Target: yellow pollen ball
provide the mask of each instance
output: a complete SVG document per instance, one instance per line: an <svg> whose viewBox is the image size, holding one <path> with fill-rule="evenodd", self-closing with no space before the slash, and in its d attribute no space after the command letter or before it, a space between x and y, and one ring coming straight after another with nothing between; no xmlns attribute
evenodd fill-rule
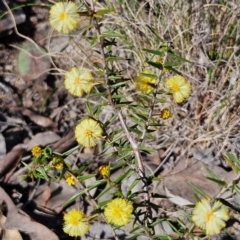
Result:
<svg viewBox="0 0 240 240"><path fill-rule="evenodd" d="M172 87L172 92L175 93L180 91L180 86L177 84L173 84Z"/></svg>
<svg viewBox="0 0 240 240"><path fill-rule="evenodd" d="M113 211L113 214L116 218L120 218L121 216L121 209L116 207Z"/></svg>
<svg viewBox="0 0 240 240"><path fill-rule="evenodd" d="M67 18L67 14L64 10L64 12L61 12L59 16L59 20L62 21L63 21Z"/></svg>
<svg viewBox="0 0 240 240"><path fill-rule="evenodd" d="M92 138L93 136L93 131L90 129L86 129L84 132L84 136L88 138Z"/></svg>
<svg viewBox="0 0 240 240"><path fill-rule="evenodd" d="M213 215L214 215L214 211L213 210L209 210L206 214L205 218L206 222L208 222L212 221Z"/></svg>
<svg viewBox="0 0 240 240"><path fill-rule="evenodd" d="M74 79L74 84L76 84L77 85L81 83L81 79L78 77Z"/></svg>

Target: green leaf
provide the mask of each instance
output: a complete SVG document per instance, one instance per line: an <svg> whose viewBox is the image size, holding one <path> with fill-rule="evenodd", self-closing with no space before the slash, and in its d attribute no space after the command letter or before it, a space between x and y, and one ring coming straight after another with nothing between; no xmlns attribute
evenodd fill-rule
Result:
<svg viewBox="0 0 240 240"><path fill-rule="evenodd" d="M114 99L120 99L125 98L125 95L121 94L118 95L116 94L111 97Z"/></svg>
<svg viewBox="0 0 240 240"><path fill-rule="evenodd" d="M84 165L77 169L79 170L76 171L76 175L80 175L83 171L93 163L93 160L89 161L83 164Z"/></svg>
<svg viewBox="0 0 240 240"><path fill-rule="evenodd" d="M118 88L122 86L125 86L126 85L126 81L121 81L123 82L119 82L115 84L110 85L112 89L113 88L114 90L114 88Z"/></svg>
<svg viewBox="0 0 240 240"><path fill-rule="evenodd" d="M113 63L114 61L125 60L125 58L119 57L111 57L113 56L107 58L106 60L108 61L106 62Z"/></svg>
<svg viewBox="0 0 240 240"><path fill-rule="evenodd" d="M99 185L106 184L107 180L103 179L96 181L92 184L88 186L87 187L88 192L89 191L99 186Z"/></svg>
<svg viewBox="0 0 240 240"><path fill-rule="evenodd" d="M155 235L153 236L154 240L155 238L163 240L173 240L172 237L171 237L166 234L164 235Z"/></svg>
<svg viewBox="0 0 240 240"><path fill-rule="evenodd" d="M157 79L158 78L157 75L153 74L149 74L141 72L139 75L142 76L154 79Z"/></svg>
<svg viewBox="0 0 240 240"><path fill-rule="evenodd" d="M100 104L96 107L98 108L94 111L94 114L98 119L101 112L101 109L103 105L104 104Z"/></svg>
<svg viewBox="0 0 240 240"><path fill-rule="evenodd" d="M109 186L102 191L101 192L96 198L95 196L95 200L97 200L106 193L113 188L111 187L113 186Z"/></svg>
<svg viewBox="0 0 240 240"><path fill-rule="evenodd" d="M80 148L80 145L75 146L77 147L72 148L69 150L63 153L62 156L63 158L70 155L71 154L75 151Z"/></svg>
<svg viewBox="0 0 240 240"><path fill-rule="evenodd" d="M240 160L235 157L235 156L228 152L227 151L225 155L223 155L224 160L231 166L236 173L239 173L240 171Z"/></svg>
<svg viewBox="0 0 240 240"><path fill-rule="evenodd" d="M107 93L105 92L98 92L96 93L94 92L89 94L91 95L89 96L94 97L106 97L107 95ZM106 102L102 102L102 105L107 105L108 104L107 100Z"/></svg>
<svg viewBox="0 0 240 240"><path fill-rule="evenodd" d="M64 206L65 206L71 203L77 199L75 198L77 198L83 195L84 193L84 191L80 190L69 199L62 204Z"/></svg>
<svg viewBox="0 0 240 240"><path fill-rule="evenodd" d="M155 62L150 61L146 63L148 63L148 64L161 70L163 69L163 65ZM164 65L164 67L169 67L176 66L180 65L178 63L174 63L166 62Z"/></svg>
<svg viewBox="0 0 240 240"><path fill-rule="evenodd" d="M194 193L194 197L198 203L199 202L202 200L198 197L198 195Z"/></svg>
<svg viewBox="0 0 240 240"><path fill-rule="evenodd" d="M125 179L131 176L134 172L133 170L129 169L128 170L118 177L114 182L117 184L118 184L124 180Z"/></svg>
<svg viewBox="0 0 240 240"><path fill-rule="evenodd" d="M166 103L168 101L165 99L156 99L156 102L159 103Z"/></svg>
<svg viewBox="0 0 240 240"><path fill-rule="evenodd" d="M134 116L130 115L129 118L135 123L137 123L135 125L131 127L132 129L137 127L138 125L144 127L145 127L145 122L143 122L143 121L139 119Z"/></svg>
<svg viewBox="0 0 240 240"><path fill-rule="evenodd" d="M140 145L142 146L139 146L139 149L143 151L149 152L149 153L153 152L157 152L158 151L149 147L144 146Z"/></svg>
<svg viewBox="0 0 240 240"><path fill-rule="evenodd" d="M119 160L125 159L130 156L131 156L132 153L130 151L128 152L120 157L121 158L119 158L115 161L121 161Z"/></svg>
<svg viewBox="0 0 240 240"><path fill-rule="evenodd" d="M115 105L116 108L120 108L125 106L128 105L129 105L133 102L131 101L124 101L126 102L122 102L120 103Z"/></svg>
<svg viewBox="0 0 240 240"><path fill-rule="evenodd" d="M35 170L40 173L41 173L42 176L37 175L40 177L41 177L47 181L49 181L49 179L46 173L46 172L43 167L40 167Z"/></svg>
<svg viewBox="0 0 240 240"><path fill-rule="evenodd" d="M159 223L164 221L166 219L160 218L156 218L156 219L153 223L152 222L150 226L153 227L157 225Z"/></svg>
<svg viewBox="0 0 240 240"><path fill-rule="evenodd" d="M177 233L181 238L182 236L182 235L180 231L169 221L167 220L168 225L173 229L175 233Z"/></svg>
<svg viewBox="0 0 240 240"><path fill-rule="evenodd" d="M181 57L181 56L176 55L172 53L169 53L168 51L168 57L169 57L173 59L175 59L179 61L184 62L192 63L192 62L186 59Z"/></svg>
<svg viewBox="0 0 240 240"><path fill-rule="evenodd" d="M153 53L152 54L160 56L164 56L164 52L157 50L153 50L145 49L145 48L141 50L145 51L149 53Z"/></svg>
<svg viewBox="0 0 240 240"><path fill-rule="evenodd" d="M96 174L90 174L86 175L78 177L79 182L81 182L85 180L96 176Z"/></svg>
<svg viewBox="0 0 240 240"><path fill-rule="evenodd" d="M114 31L115 30L110 29L106 32L101 33L101 37L106 38L116 38L114 37L124 38L124 35L121 34Z"/></svg>
<svg viewBox="0 0 240 240"><path fill-rule="evenodd" d="M236 181L233 181L232 191L235 190L240 196L240 189L237 184Z"/></svg>
<svg viewBox="0 0 240 240"><path fill-rule="evenodd" d="M95 47L98 43L98 38L97 37L93 37L90 45L88 49L89 50L90 50Z"/></svg>
<svg viewBox="0 0 240 240"><path fill-rule="evenodd" d="M227 183L223 181L219 180L218 180L214 178L207 177L207 179L208 179L216 183L221 187L226 187L227 185Z"/></svg>
<svg viewBox="0 0 240 240"><path fill-rule="evenodd" d="M192 220L192 215L187 212L184 211L180 209L178 210L180 214L181 213L183 215L190 221ZM192 208L194 207L193 205Z"/></svg>
<svg viewBox="0 0 240 240"><path fill-rule="evenodd" d="M88 99L86 101L86 105L88 113L91 115L93 115L93 110L91 105Z"/></svg>
<svg viewBox="0 0 240 240"><path fill-rule="evenodd" d="M189 183L192 188L202 196L205 198L210 198L210 196L205 193L205 192L200 189L195 185L193 183Z"/></svg>
<svg viewBox="0 0 240 240"><path fill-rule="evenodd" d="M140 182L140 179L135 179L127 190L127 193L128 191L127 196L128 194L129 193L130 193L135 186Z"/></svg>
<svg viewBox="0 0 240 240"><path fill-rule="evenodd" d="M21 163L30 171L31 171L31 167L29 165L22 161Z"/></svg>
<svg viewBox="0 0 240 240"><path fill-rule="evenodd" d="M150 132L146 132L146 137L151 140L154 140L156 138L149 133Z"/></svg>
<svg viewBox="0 0 240 240"><path fill-rule="evenodd" d="M152 181L162 181L163 179L164 178L154 177L153 176Z"/></svg>
<svg viewBox="0 0 240 240"><path fill-rule="evenodd" d="M109 144L105 144L104 146L103 144L104 148L102 150L101 154L105 153L106 152L111 148L113 147Z"/></svg>
<svg viewBox="0 0 240 240"><path fill-rule="evenodd" d="M208 179L212 181L217 183L220 187L226 187L227 185L228 184L224 181L223 181L216 176L210 169L206 168L207 172L211 175L211 178L208 177Z"/></svg>
<svg viewBox="0 0 240 240"><path fill-rule="evenodd" d="M113 12L115 12L114 8L110 8L108 9L104 9L96 11L95 15L101 16L108 13Z"/></svg>

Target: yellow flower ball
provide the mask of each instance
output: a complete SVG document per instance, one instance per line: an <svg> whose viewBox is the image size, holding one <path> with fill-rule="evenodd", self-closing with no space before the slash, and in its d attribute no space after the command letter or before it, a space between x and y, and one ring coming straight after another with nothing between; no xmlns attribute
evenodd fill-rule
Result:
<svg viewBox="0 0 240 240"><path fill-rule="evenodd" d="M90 118L88 118L83 120L76 126L75 131L75 135L77 142L85 147L92 147L96 145L98 141L98 140L102 138L102 132L103 132L98 122Z"/></svg>
<svg viewBox="0 0 240 240"><path fill-rule="evenodd" d="M161 66L163 62L162 58L157 58L156 63L160 64ZM170 71L167 69L168 68L163 67L163 72L166 73Z"/></svg>
<svg viewBox="0 0 240 240"><path fill-rule="evenodd" d="M109 166L105 165L103 165L99 167L99 171L102 176L107 176L108 174Z"/></svg>
<svg viewBox="0 0 240 240"><path fill-rule="evenodd" d="M177 75L170 78L165 82L165 86L170 89L170 91L173 95L174 100L176 103L180 103L184 101L184 99L188 98L190 94L191 88L191 86L182 76L178 75Z"/></svg>
<svg viewBox="0 0 240 240"><path fill-rule="evenodd" d="M73 209L64 215L64 224L63 231L72 237L82 236L86 234L89 231L90 225L87 218L86 218L84 213L75 209Z"/></svg>
<svg viewBox="0 0 240 240"><path fill-rule="evenodd" d="M93 78L93 77L89 70L85 68L79 68L73 67L70 71L66 73L65 78L65 86L68 91L73 95L80 97L82 96L84 92L89 93L92 89L94 85Z"/></svg>
<svg viewBox="0 0 240 240"><path fill-rule="evenodd" d="M147 74L148 74L152 75L153 73L148 70L144 70L143 72L139 74L134 78L134 82L137 90L143 93L144 94L148 94L153 91L154 87L155 83L156 85L156 80L155 78L141 75L142 73Z"/></svg>
<svg viewBox="0 0 240 240"><path fill-rule="evenodd" d="M36 157L41 157L42 155L42 151L41 147L37 146L33 147L31 151L33 156Z"/></svg>
<svg viewBox="0 0 240 240"><path fill-rule="evenodd" d="M66 181L68 184L69 185L75 185L76 184L76 180L75 179L71 174L67 173L65 176Z"/></svg>
<svg viewBox="0 0 240 240"><path fill-rule="evenodd" d="M113 224L119 226L123 226L127 225L130 221L133 210L133 207L132 203L127 200L119 198L115 198L117 199L112 200L109 202L104 210L104 214L108 223Z"/></svg>
<svg viewBox="0 0 240 240"><path fill-rule="evenodd" d="M171 111L168 109L162 109L160 113L160 117L163 119L167 119L171 117Z"/></svg>
<svg viewBox="0 0 240 240"><path fill-rule="evenodd" d="M50 12L50 23L53 28L59 32L63 32L63 33L67 34L71 31L77 28L79 24L79 19L78 8L75 3L71 2L58 2L51 7Z"/></svg>
<svg viewBox="0 0 240 240"><path fill-rule="evenodd" d="M64 165L64 161L62 157L60 156L54 156L53 160L48 164L53 168L60 169L62 169Z"/></svg>
<svg viewBox="0 0 240 240"><path fill-rule="evenodd" d="M193 211L193 214L192 219L196 226L200 227L201 229L206 230L206 235L211 236L220 233L221 229L225 227L226 225L226 221L230 218L228 209L219 201L216 201L212 203L209 199L204 199L197 203Z"/></svg>

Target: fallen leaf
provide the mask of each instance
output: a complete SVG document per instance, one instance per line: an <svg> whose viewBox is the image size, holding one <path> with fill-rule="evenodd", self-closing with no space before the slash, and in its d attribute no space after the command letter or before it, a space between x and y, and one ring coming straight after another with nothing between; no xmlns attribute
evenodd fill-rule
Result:
<svg viewBox="0 0 240 240"><path fill-rule="evenodd" d="M190 185L191 182L211 197L214 197L220 190L218 184L206 178L210 177L205 167L207 167L217 175L220 179L224 180L228 183L238 175L232 171L230 172L225 171L224 169L213 164L207 165L200 161L193 159L186 159L184 160L178 161L177 165L173 169L165 171L159 176L163 178L163 181L159 182L158 186L156 187L155 192L159 194L164 194L166 193L164 188L166 187L173 195L178 196L187 200L195 203L194 193L196 192Z"/></svg>
<svg viewBox="0 0 240 240"><path fill-rule="evenodd" d="M51 131L47 131L45 132L36 134L25 146L28 151L29 151L35 146L46 146L52 144L56 142L60 139L60 136L55 133Z"/></svg>
<svg viewBox="0 0 240 240"><path fill-rule="evenodd" d="M17 207L14 204L11 199L4 190L0 186L0 203L1 205L4 201L6 203L8 212L7 219L5 223L3 225L4 228L9 229L13 229L13 228L18 230L24 232L29 235L31 239L38 240L49 239L53 240L57 240L59 239L56 234L43 225L34 221L31 219L24 213L21 214Z"/></svg>

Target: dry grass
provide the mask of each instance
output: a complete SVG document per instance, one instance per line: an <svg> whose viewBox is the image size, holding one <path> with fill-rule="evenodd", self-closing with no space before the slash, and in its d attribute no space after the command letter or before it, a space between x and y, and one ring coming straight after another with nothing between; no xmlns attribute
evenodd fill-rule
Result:
<svg viewBox="0 0 240 240"><path fill-rule="evenodd" d="M133 79L137 73L147 66L146 60L151 60L152 56L141 49L146 48L156 50L165 42L171 43L174 47L173 52L193 62L180 64L176 69L192 84L192 93L190 99L179 105L172 103L171 98L167 98L167 103L155 105L155 113L165 107L169 107L173 115L172 119L165 121L164 126L155 136L157 140L148 144L158 149L164 148L165 150L174 143L176 147L180 147L180 155L191 156L194 148L207 149L214 146L216 158L220 157L222 152L229 151L239 157L240 134L239 129L240 104L239 61L240 23L238 19L240 14L239 1L163 1L159 3L152 1L139 3L131 1L120 1L116 3L112 1L107 3L108 7L113 7L116 11L101 21L105 29L109 28L125 37L116 39L118 43L112 54L132 59L126 63L127 61L115 63L116 69L125 71L126 77ZM131 83L128 90L131 95L133 86ZM163 80L174 74L169 72ZM106 7L103 2L98 8Z"/></svg>

